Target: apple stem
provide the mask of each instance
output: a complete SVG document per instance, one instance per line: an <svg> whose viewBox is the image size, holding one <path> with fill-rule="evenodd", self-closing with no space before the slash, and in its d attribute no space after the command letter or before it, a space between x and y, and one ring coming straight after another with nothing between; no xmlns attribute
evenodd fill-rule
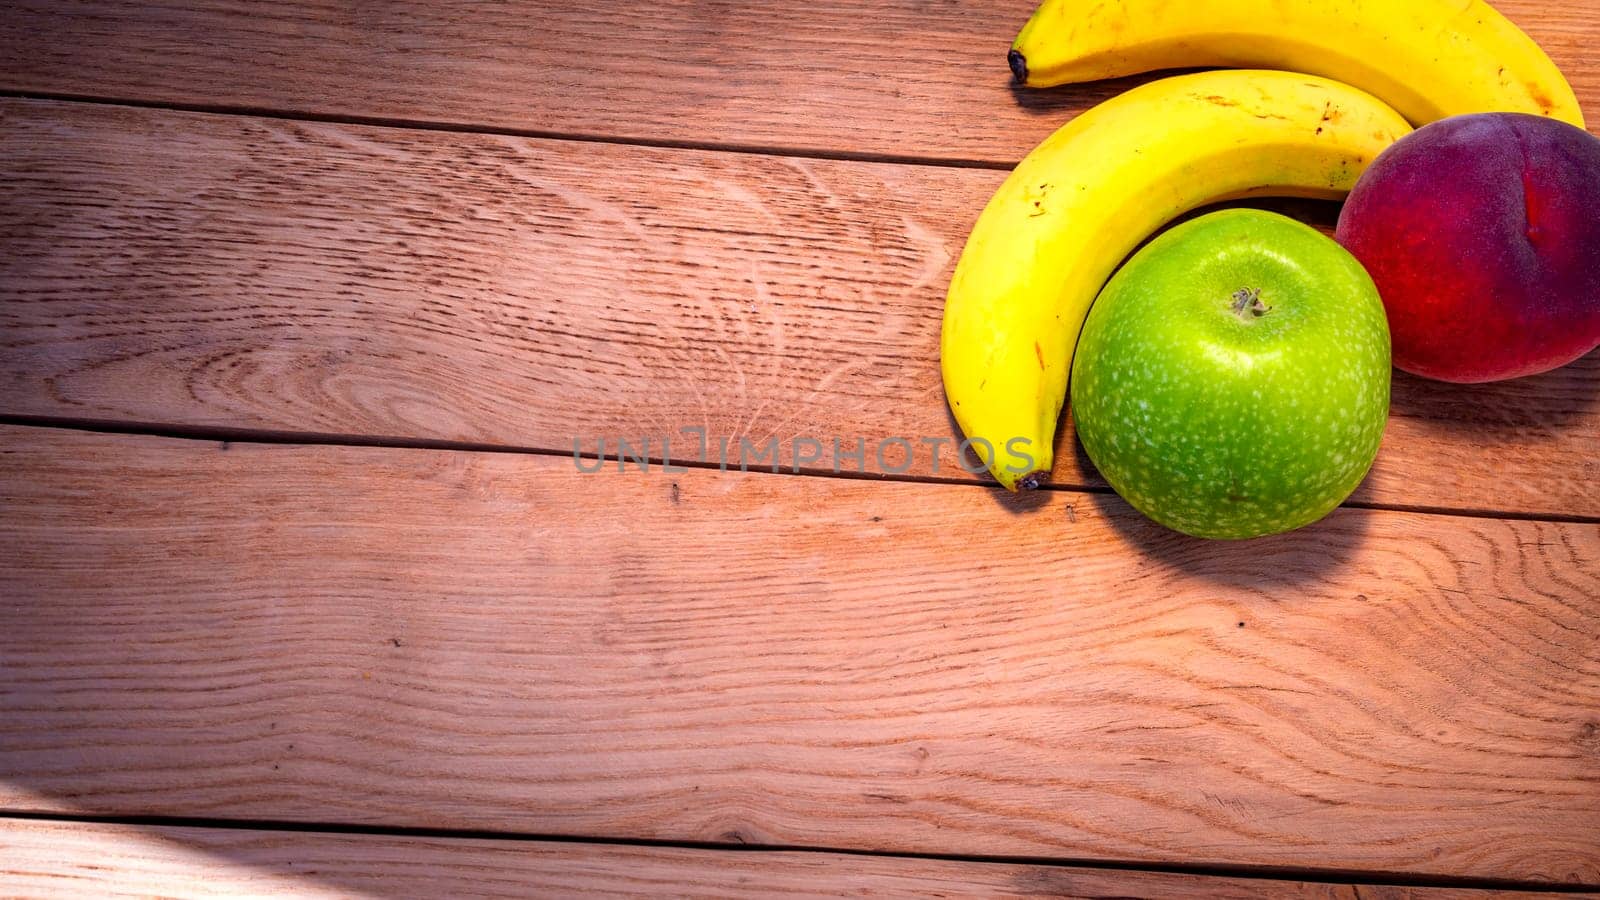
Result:
<svg viewBox="0 0 1600 900"><path fill-rule="evenodd" d="M1272 310L1261 300L1261 288L1242 288L1232 295L1232 311L1242 319L1246 319L1250 317L1260 318Z"/></svg>

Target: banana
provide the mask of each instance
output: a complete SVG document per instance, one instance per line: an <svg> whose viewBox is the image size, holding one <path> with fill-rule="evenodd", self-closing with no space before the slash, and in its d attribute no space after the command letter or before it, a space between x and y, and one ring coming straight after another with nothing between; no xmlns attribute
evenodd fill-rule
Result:
<svg viewBox="0 0 1600 900"><path fill-rule="evenodd" d="M1419 126L1454 114L1496 111L1522 112L1555 117L1584 128L1584 122L1576 97L1560 71L1534 41L1483 0L1251 0L1201 0L1175 4L1166 0L1044 0L1017 36L1008 58L1016 80L1034 88L1102 79L1161 69L1209 66L1279 69L1317 74L1343 81L1383 99Z"/></svg>
<svg viewBox="0 0 1600 900"><path fill-rule="evenodd" d="M1173 77L1146 84L1088 111L1055 132L1025 158L999 188L977 220L953 274L942 322L941 367L949 404L972 449L1007 489L1034 488L1051 468L1055 425L1065 398L1071 355L1088 308L1116 266L1146 237L1178 215L1207 203L1256 196L1342 197L1379 152L1412 129L1398 113L1367 93L1324 78L1276 71L1223 70Z"/></svg>

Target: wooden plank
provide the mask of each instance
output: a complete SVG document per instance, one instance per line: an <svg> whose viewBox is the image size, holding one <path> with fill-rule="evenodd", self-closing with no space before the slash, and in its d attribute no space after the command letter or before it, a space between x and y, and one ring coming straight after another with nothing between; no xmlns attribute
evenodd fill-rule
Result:
<svg viewBox="0 0 1600 900"><path fill-rule="evenodd" d="M1049 866L931 860L815 852L707 850L540 841L363 835L0 819L0 888L12 897L218 897L247 896L346 897L689 897L767 898L776 896L881 897L1107 897L1160 896L1220 900L1235 898L1298 898L1304 900L1504 900L1548 896L1540 893L1334 884Z"/></svg>
<svg viewBox="0 0 1600 900"><path fill-rule="evenodd" d="M907 475L978 479L962 469L936 366L943 292L971 219L1002 175L992 172L637 148L13 100L0 102L0 247L0 413L472 442L566 451L624 437L692 456L687 428L705 429L712 447L777 440L785 467L817 440L820 459L806 467L882 470L870 449L865 466L833 454L900 436L915 449ZM1600 517L1600 354L1557 372L1525 381L1461 389L1399 376L1389 437L1376 471L1356 499L1373 504ZM1101 484L1063 428L1055 480L1065 484ZM883 462L898 468L900 451L890 447Z"/></svg>
<svg viewBox="0 0 1600 900"><path fill-rule="evenodd" d="M1600 869L1600 526L1343 510L1306 532L1247 544L1200 543L1150 526L1111 496L1058 493L1021 498L971 487L734 473L578 473L570 459L514 454L232 444L7 427L0 445L0 809L360 823L911 852L1255 865L1598 884Z"/></svg>
<svg viewBox="0 0 1600 900"><path fill-rule="evenodd" d="M175 3L119 0L12 0L0 41L0 86L9 89L338 116L358 116L628 139L1011 163L1071 116L1131 85L1133 80L1038 92L1012 89L1005 53L1034 0L874 0L734 0L586 5L540 0L473 5L470 11L420 0L354 5L336 0L283 0L269 10L228 0ZM1592 113L1600 110L1600 72L1591 50L1600 40L1600 7L1587 0L1495 0L1494 4L1544 45Z"/></svg>

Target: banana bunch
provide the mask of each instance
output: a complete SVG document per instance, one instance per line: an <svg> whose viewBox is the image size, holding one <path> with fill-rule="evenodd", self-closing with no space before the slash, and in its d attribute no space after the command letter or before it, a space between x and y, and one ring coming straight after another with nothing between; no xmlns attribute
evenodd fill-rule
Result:
<svg viewBox="0 0 1600 900"><path fill-rule="evenodd" d="M1045 0L1021 31L1008 57L1015 78L1031 86L1046 86L1176 67L1249 66L1167 78L1144 85L1082 114L1030 152L995 193L976 223L952 277L942 326L941 365L947 399L972 448L1007 489L1034 488L1048 475L1074 347L1088 309L1116 267L1147 237L1184 212L1215 202L1258 196L1344 197L1376 156L1417 125L1464 112L1515 111L1552 116L1583 126L1577 100L1561 73L1533 41L1481 0L1393 0L1231 0L1173 5L1161 0L1126 0L1089 4L1076 0Z"/></svg>

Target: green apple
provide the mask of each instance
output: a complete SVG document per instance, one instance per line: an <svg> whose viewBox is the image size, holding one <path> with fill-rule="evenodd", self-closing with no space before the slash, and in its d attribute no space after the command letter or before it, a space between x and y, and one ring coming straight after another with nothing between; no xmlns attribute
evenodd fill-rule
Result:
<svg viewBox="0 0 1600 900"><path fill-rule="evenodd" d="M1115 490L1139 511L1165 526L1199 537L1243 539L1291 530L1319 520L1346 499L1362 481L1376 457L1385 426L1390 398L1391 350L1385 312L1373 281L1357 260L1332 240L1293 219L1262 211L1241 209L1214 213L1177 226L1150 242L1109 282L1090 310L1074 356L1070 398L1077 431L1090 458Z"/></svg>

